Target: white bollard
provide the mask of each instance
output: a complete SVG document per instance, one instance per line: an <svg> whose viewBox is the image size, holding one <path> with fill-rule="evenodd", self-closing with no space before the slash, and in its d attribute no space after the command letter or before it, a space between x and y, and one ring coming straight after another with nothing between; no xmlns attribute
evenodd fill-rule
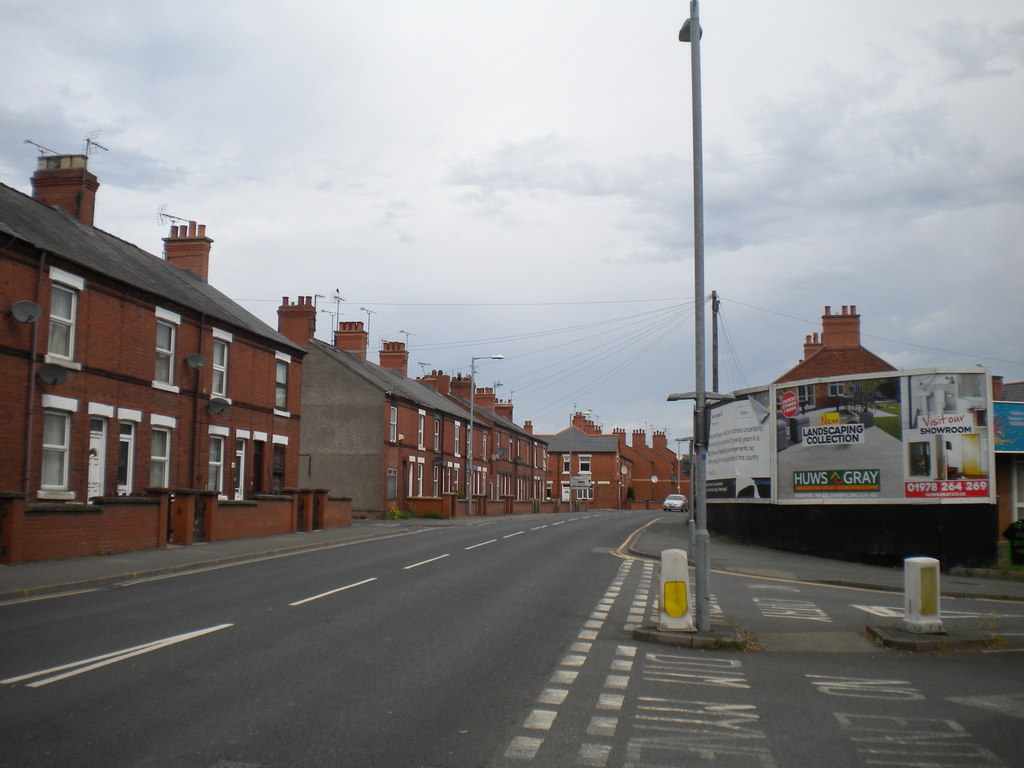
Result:
<svg viewBox="0 0 1024 768"><path fill-rule="evenodd" d="M902 623L902 630L918 633L943 633L940 611L939 570L939 560L928 557L913 557L904 559L904 581L905 585L904 606L905 617Z"/></svg>
<svg viewBox="0 0 1024 768"><path fill-rule="evenodd" d="M694 631L694 615L691 596L687 552L681 549L671 549L662 551L660 575L661 579L659 629L665 631Z"/></svg>

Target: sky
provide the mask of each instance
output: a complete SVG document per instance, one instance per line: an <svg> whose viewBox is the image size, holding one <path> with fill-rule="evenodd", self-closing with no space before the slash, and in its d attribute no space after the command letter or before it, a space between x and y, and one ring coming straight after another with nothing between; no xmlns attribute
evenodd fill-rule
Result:
<svg viewBox="0 0 1024 768"><path fill-rule="evenodd" d="M158 255L171 224L160 212L205 224L213 243L209 282L273 327L282 297L317 296L317 338L330 340L335 322L368 322L372 361L383 340L408 342L411 376L434 370L469 373L515 403L514 419L545 435L564 429L577 409L605 428L665 430L671 440L690 435L691 405L665 402L669 393L695 390L695 317L690 46L677 38L691 5L677 0L271 0L141 3L135 0L0 0L0 181L29 194L39 145L59 153L81 153L87 136L94 140L89 168L100 180L95 225ZM699 4L704 184L705 287L719 296L719 391L767 385L801 360L804 337L819 330L825 307L857 306L864 346L900 369L984 365L1008 381L1024 381L1024 3L1007 0L859 0L706 0Z"/></svg>

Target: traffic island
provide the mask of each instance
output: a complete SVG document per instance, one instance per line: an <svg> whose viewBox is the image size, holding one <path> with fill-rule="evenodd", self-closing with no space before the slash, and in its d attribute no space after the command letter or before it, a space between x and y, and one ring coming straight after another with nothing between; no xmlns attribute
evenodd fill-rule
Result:
<svg viewBox="0 0 1024 768"><path fill-rule="evenodd" d="M880 626L876 625L867 625L866 631L876 642L888 648L899 650L932 652L937 651L968 650L996 647L1004 647L1010 645L1005 639L995 634L967 630L945 631L937 633L920 633L906 630L897 625Z"/></svg>
<svg viewBox="0 0 1024 768"><path fill-rule="evenodd" d="M722 624L713 624L708 632L676 631L667 631L659 629L656 625L646 625L633 629L633 639L640 641L654 642L664 645L710 650L747 650L749 645L746 635L738 629Z"/></svg>

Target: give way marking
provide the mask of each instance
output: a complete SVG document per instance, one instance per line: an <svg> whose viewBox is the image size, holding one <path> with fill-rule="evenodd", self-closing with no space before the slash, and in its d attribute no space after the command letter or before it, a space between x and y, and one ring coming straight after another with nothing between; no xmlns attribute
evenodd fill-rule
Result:
<svg viewBox="0 0 1024 768"><path fill-rule="evenodd" d="M59 666L46 669L11 678L0 680L0 684L13 684L36 678L43 678L27 684L27 687L38 687L84 673L118 662L208 634L233 626L233 624L223 624L181 634Z"/></svg>

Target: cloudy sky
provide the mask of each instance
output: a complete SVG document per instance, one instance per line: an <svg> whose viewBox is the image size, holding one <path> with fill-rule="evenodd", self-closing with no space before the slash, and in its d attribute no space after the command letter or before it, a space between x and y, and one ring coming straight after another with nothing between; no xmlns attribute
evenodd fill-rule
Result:
<svg viewBox="0 0 1024 768"><path fill-rule="evenodd" d="M132 0L0 0L0 181L28 193L37 150L25 138L61 153L80 152L88 134L110 151L95 150L89 167L101 180L95 224L156 254L169 227L157 211L206 224L213 240L210 281L273 326L281 296L321 295L317 337L329 340L334 321L369 321L372 350L384 339L409 342L411 370L469 371L471 357L503 353L504 361L478 361L477 380L516 402L515 417L546 434L567 426L574 403L606 427L666 429L672 439L690 434L688 406L664 402L666 394L695 388L690 50L676 38L690 5L679 0L216 0L155 3ZM1024 380L1024 4L1010 0L774 0L706 0L701 3L705 188L706 287L721 296L720 390L767 384L800 360L804 337L819 329L824 306L857 305L864 345L899 368L987 365L1010 381Z"/></svg>

